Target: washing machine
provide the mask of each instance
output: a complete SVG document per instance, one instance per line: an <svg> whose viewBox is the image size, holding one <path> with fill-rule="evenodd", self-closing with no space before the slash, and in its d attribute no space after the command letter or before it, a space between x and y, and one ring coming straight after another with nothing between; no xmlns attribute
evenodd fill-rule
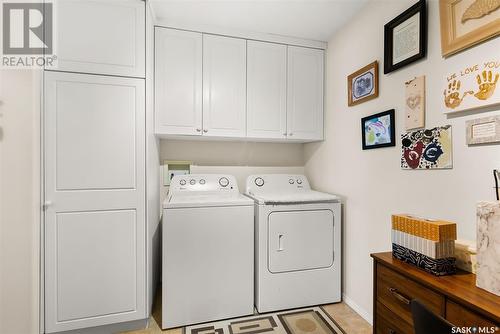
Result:
<svg viewBox="0 0 500 334"><path fill-rule="evenodd" d="M167 197L164 203L162 238L162 328L170 328L253 314L254 308L253 298L254 294L254 206L252 200L240 194L235 178L229 175L179 175L173 177Z"/></svg>
<svg viewBox="0 0 500 334"><path fill-rule="evenodd" d="M341 206L338 196L312 190L306 177L302 175L269 174L271 175L252 175L247 178L246 195L253 199L255 204L255 301L257 309L260 313L272 311L339 302L341 298Z"/></svg>

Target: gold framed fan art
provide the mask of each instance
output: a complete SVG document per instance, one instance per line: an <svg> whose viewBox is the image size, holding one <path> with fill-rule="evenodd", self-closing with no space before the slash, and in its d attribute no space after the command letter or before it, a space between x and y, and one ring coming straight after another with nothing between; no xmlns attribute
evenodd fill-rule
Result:
<svg viewBox="0 0 500 334"><path fill-rule="evenodd" d="M442 55L447 57L493 37L500 35L500 0L440 0L441 45Z"/></svg>

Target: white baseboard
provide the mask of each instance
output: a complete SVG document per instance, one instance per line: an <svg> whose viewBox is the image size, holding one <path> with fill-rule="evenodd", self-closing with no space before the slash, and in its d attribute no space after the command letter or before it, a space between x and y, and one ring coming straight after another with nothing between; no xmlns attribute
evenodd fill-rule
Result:
<svg viewBox="0 0 500 334"><path fill-rule="evenodd" d="M372 314L371 314L361 307L350 298L344 294L342 294L343 300L343 301L357 313L371 325L373 325L373 318Z"/></svg>

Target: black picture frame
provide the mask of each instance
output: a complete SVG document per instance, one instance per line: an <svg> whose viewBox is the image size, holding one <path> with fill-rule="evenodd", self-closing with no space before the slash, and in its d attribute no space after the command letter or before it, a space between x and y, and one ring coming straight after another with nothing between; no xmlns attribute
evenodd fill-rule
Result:
<svg viewBox="0 0 500 334"><path fill-rule="evenodd" d="M384 74L392 72L408 65L418 60L426 57L427 49L427 7L426 0L419 0L419 1L392 20L384 25ZM393 64L393 30L418 13L420 13L419 20L419 51L418 53L395 64Z"/></svg>
<svg viewBox="0 0 500 334"><path fill-rule="evenodd" d="M386 111L364 117L361 120L362 142L362 149L365 150L379 148L396 146L395 133L395 109L391 109ZM389 116L390 120L390 142L388 143L368 145L366 143L366 132L365 130L366 122L378 118L382 117L384 116Z"/></svg>

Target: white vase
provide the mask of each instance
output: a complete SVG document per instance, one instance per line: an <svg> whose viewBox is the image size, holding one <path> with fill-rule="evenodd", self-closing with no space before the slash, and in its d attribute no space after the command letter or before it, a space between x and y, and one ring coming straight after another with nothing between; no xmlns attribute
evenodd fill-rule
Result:
<svg viewBox="0 0 500 334"><path fill-rule="evenodd" d="M500 201L494 202L480 202L477 206L477 260L478 264L477 271L476 284L478 287L500 296Z"/></svg>

